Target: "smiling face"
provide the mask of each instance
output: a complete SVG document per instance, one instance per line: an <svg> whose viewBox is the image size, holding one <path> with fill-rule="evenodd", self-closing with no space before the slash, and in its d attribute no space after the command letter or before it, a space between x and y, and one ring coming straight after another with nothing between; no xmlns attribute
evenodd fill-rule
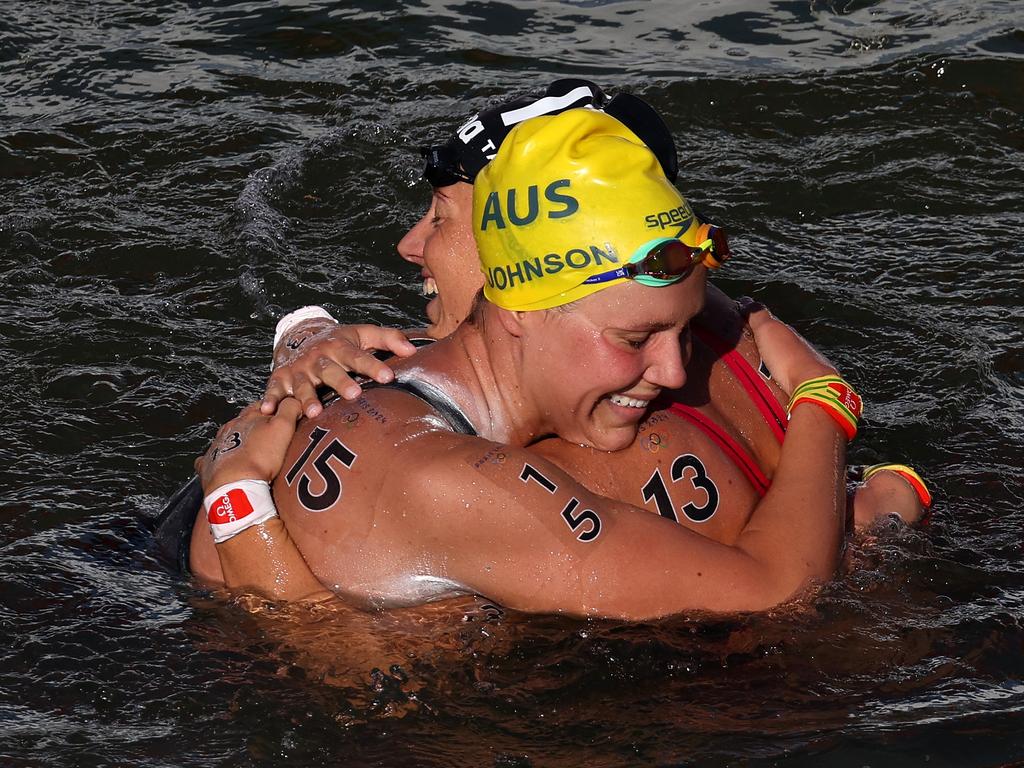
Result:
<svg viewBox="0 0 1024 768"><path fill-rule="evenodd" d="M404 259L420 266L424 285L424 294L430 296L436 294L427 305L426 312L429 322L427 334L435 338L442 338L452 333L469 314L475 295L483 284L483 278L472 233L472 188L470 184L460 182L446 187L434 188L430 206L426 213L406 234L398 244L398 252Z"/></svg>
<svg viewBox="0 0 1024 768"><path fill-rule="evenodd" d="M648 288L631 281L580 300L570 308L522 313L521 373L529 400L543 428L569 441L611 451L627 447L634 440L640 422L661 390L680 388L685 381L684 367L690 356L689 321L702 309L705 295L705 268L699 267L685 279L671 286Z"/></svg>

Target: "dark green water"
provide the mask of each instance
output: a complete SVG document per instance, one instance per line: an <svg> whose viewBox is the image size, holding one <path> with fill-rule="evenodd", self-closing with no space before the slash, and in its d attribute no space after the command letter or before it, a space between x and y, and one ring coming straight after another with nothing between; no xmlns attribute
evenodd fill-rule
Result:
<svg viewBox="0 0 1024 768"><path fill-rule="evenodd" d="M1018 2L788 2L369 2L101 2L4 3L0 27L0 393L4 405L0 487L0 765L617 766L621 765L994 766L1024 760L1024 265L1024 7ZM921 468L940 492L932 525L924 530L884 530L849 553L854 566L827 588L813 610L701 623L682 619L640 627L449 610L443 615L308 615L208 594L168 574L151 556L146 521L185 476L217 425L262 390L274 321L281 310L315 301L351 319L414 325L422 309L417 276L394 257L393 245L425 203L413 148L458 122L479 103L570 74L638 92L661 109L676 134L684 193L733 231L736 254L719 282L728 292L756 295L822 347L866 396L869 419L852 452L854 464L901 457Z"/></svg>

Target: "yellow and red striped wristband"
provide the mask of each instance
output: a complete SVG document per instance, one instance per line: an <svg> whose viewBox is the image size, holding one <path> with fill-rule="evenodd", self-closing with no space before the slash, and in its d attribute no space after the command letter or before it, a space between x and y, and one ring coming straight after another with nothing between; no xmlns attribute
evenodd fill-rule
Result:
<svg viewBox="0 0 1024 768"><path fill-rule="evenodd" d="M796 406L802 403L811 403L821 408L832 417L843 430L849 442L856 436L858 424L863 410L862 399L845 380L837 376L822 376L803 382L794 390L787 409L790 414Z"/></svg>
<svg viewBox="0 0 1024 768"><path fill-rule="evenodd" d="M906 480L912 487L925 510L929 509L933 501L933 497L920 474L908 465L898 464L883 464L871 465L863 470L862 480L866 481L873 475L884 470L892 471Z"/></svg>

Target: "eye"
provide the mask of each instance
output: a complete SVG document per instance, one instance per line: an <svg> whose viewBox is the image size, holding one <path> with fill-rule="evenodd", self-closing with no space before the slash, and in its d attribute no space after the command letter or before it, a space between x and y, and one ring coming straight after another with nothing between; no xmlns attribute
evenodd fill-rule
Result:
<svg viewBox="0 0 1024 768"><path fill-rule="evenodd" d="M437 215L436 215L431 218L430 223L433 226L437 226L440 222L442 218L441 216Z"/></svg>
<svg viewBox="0 0 1024 768"><path fill-rule="evenodd" d="M625 340L628 346L636 350L642 349L651 336L644 334L646 335L627 337Z"/></svg>

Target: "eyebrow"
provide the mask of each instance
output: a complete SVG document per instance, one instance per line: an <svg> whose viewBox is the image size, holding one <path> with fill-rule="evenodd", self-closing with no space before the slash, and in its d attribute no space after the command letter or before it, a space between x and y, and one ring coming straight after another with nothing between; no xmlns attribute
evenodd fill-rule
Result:
<svg viewBox="0 0 1024 768"><path fill-rule="evenodd" d="M631 327L622 326L616 329L622 332L629 333L653 333L673 329L676 324L665 322L658 322L651 324L645 324L641 326Z"/></svg>
<svg viewBox="0 0 1024 768"><path fill-rule="evenodd" d="M625 326L619 326L614 328L614 330L627 333L656 333L662 331L674 329L676 327L676 323L670 321L662 320L640 326L631 327ZM686 330L693 322L696 317L705 309L707 304L705 290L705 295L695 313L682 324L679 328L680 333Z"/></svg>

